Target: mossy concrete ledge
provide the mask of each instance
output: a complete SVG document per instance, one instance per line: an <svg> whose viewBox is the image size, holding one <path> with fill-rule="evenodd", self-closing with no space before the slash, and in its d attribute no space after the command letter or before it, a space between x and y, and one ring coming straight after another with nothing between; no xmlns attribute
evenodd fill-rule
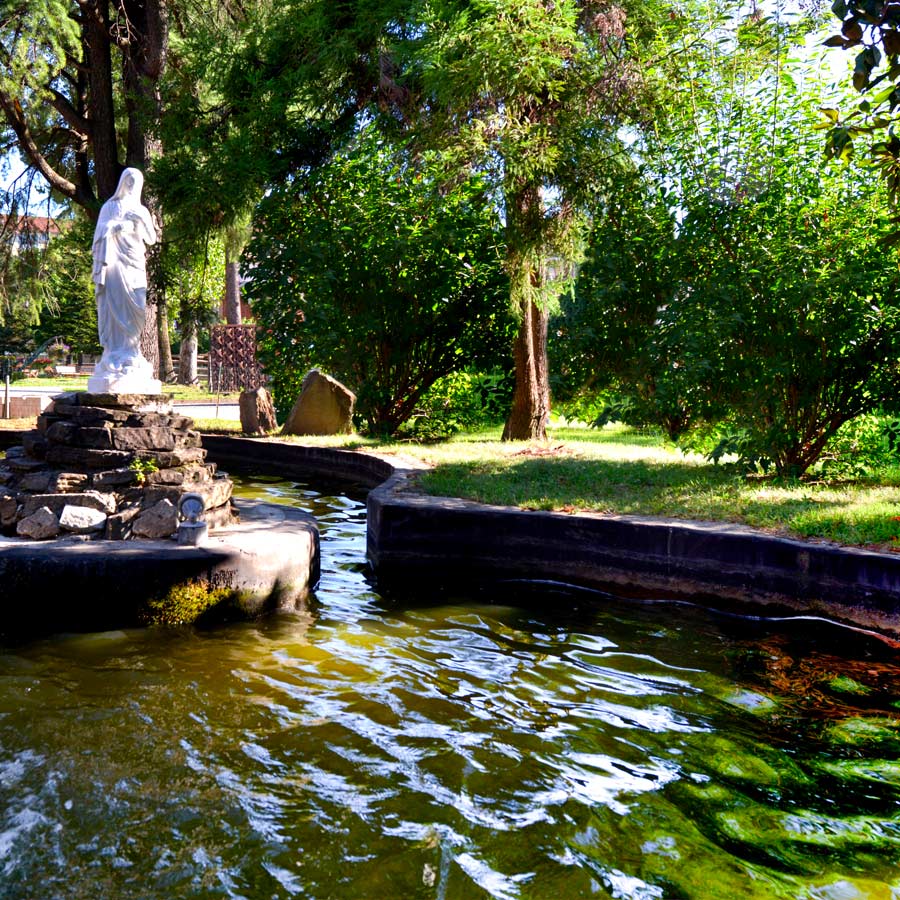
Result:
<svg viewBox="0 0 900 900"><path fill-rule="evenodd" d="M17 538L0 538L0 597L2 601L0 632L7 635L64 630L94 630L152 624L180 624L206 620L252 617L274 608L303 608L319 577L319 533L313 517L301 511L288 507L244 499L237 504L241 522L213 532L204 547L179 546L172 540L117 541L68 539L30 541Z"/></svg>

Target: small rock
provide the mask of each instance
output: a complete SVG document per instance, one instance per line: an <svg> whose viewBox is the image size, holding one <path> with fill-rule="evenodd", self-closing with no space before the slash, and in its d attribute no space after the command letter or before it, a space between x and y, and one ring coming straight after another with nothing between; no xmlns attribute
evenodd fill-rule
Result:
<svg viewBox="0 0 900 900"><path fill-rule="evenodd" d="M170 537L175 532L177 525L177 514L176 507L167 499L162 499L142 511L134 521L133 526L133 533L137 536L152 539L158 539Z"/></svg>
<svg viewBox="0 0 900 900"><path fill-rule="evenodd" d="M67 505L63 507L59 520L60 527L66 531L78 534L85 534L103 529L107 520L107 515L101 511L88 507Z"/></svg>
<svg viewBox="0 0 900 900"><path fill-rule="evenodd" d="M23 456L10 457L7 454L8 468L14 472L19 473L25 473L45 470L47 467L45 463L39 460L30 458Z"/></svg>
<svg viewBox="0 0 900 900"><path fill-rule="evenodd" d="M185 465L204 462L207 450L200 448L191 448L189 449L176 449L172 451L138 451L135 455L142 459L153 459L160 469L179 467Z"/></svg>
<svg viewBox="0 0 900 900"><path fill-rule="evenodd" d="M108 540L126 540L132 538L132 526L135 519L140 514L140 506L136 504L133 506L128 506L113 514L108 517L106 523L105 538Z"/></svg>
<svg viewBox="0 0 900 900"><path fill-rule="evenodd" d="M60 472L55 478L52 485L52 492L59 493L69 493L82 491L88 488L90 480L88 474L69 472Z"/></svg>
<svg viewBox="0 0 900 900"><path fill-rule="evenodd" d="M108 514L114 512L116 508L116 500L113 494L91 490L78 493L53 493L32 495L23 499L22 516L28 516L44 505L57 514L67 505L74 505L94 508Z"/></svg>
<svg viewBox="0 0 900 900"><path fill-rule="evenodd" d="M112 444L116 450L153 450L170 451L175 449L175 438L170 429L159 427L116 428L112 433Z"/></svg>
<svg viewBox="0 0 900 900"><path fill-rule="evenodd" d="M60 534L60 525L56 515L47 507L42 507L34 513L20 520L17 524L16 531L18 535L35 540L41 540L53 538Z"/></svg>
<svg viewBox="0 0 900 900"><path fill-rule="evenodd" d="M58 445L49 447L46 458L48 462L59 466L74 467L93 470L103 470L126 466L133 457L130 452L124 451L76 448Z"/></svg>
<svg viewBox="0 0 900 900"><path fill-rule="evenodd" d="M189 486L191 491L201 494L204 499L204 506L206 510L221 506L229 501L233 490L233 483L226 477L216 477L213 481L199 482ZM184 485L152 484L146 490L146 502L153 503L164 499L176 504L184 491Z"/></svg>
<svg viewBox="0 0 900 900"><path fill-rule="evenodd" d="M178 449L193 449L200 448L202 442L200 432L188 430L183 432L178 432L174 434L175 446Z"/></svg>
<svg viewBox="0 0 900 900"><path fill-rule="evenodd" d="M37 493L45 493L49 491L52 473L48 471L40 472L28 473L22 477L18 485L19 490Z"/></svg>
<svg viewBox="0 0 900 900"><path fill-rule="evenodd" d="M264 434L277 430L277 421L273 402L270 394L267 389L261 387L254 390L243 390L239 398L240 420L243 433L251 435Z"/></svg>
<svg viewBox="0 0 900 900"><path fill-rule="evenodd" d="M43 460L46 456L48 446L47 442L37 431L24 434L22 446L27 457L36 460Z"/></svg>
<svg viewBox="0 0 900 900"><path fill-rule="evenodd" d="M13 524L16 519L18 505L16 495L0 492L0 527L7 527Z"/></svg>
<svg viewBox="0 0 900 900"><path fill-rule="evenodd" d="M105 471L93 475L92 484L95 489L106 490L132 485L137 483L137 472L133 469L124 467Z"/></svg>

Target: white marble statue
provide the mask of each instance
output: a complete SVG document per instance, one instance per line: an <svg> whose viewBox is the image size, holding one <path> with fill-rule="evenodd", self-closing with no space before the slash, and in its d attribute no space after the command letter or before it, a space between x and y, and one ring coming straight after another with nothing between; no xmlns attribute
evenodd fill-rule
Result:
<svg viewBox="0 0 900 900"><path fill-rule="evenodd" d="M159 393L162 384L154 376L151 364L140 352L140 335L145 322L147 279L146 275L145 246L155 244L157 237L150 213L140 202L144 176L136 168L125 168L114 194L101 208L93 239L93 277L97 307L99 336L103 351L102 358L88 382L88 391L94 393Z"/></svg>

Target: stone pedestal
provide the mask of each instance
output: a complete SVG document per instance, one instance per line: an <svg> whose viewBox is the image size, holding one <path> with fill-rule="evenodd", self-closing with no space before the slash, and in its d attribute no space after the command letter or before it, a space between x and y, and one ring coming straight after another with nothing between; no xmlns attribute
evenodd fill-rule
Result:
<svg viewBox="0 0 900 900"><path fill-rule="evenodd" d="M161 389L162 383L158 380L140 373L132 373L122 376L93 375L88 379L87 389L89 393L100 394L129 394L158 395Z"/></svg>
<svg viewBox="0 0 900 900"><path fill-rule="evenodd" d="M61 532L84 533L83 519L92 521L88 534L113 539L140 537L155 539L173 536L177 525L176 510L181 493L198 493L204 502L204 516L210 528L232 524L234 517L231 505L232 483L205 460L206 454L192 420L176 413L168 396L159 394L85 393L59 394L39 417L36 429L26 436L22 446L9 450L0 466L0 532L25 536L54 536L53 516Z"/></svg>

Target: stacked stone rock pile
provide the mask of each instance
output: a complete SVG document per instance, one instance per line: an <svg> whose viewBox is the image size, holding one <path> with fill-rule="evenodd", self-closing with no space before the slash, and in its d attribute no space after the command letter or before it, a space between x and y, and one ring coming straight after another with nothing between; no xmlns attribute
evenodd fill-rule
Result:
<svg viewBox="0 0 900 900"><path fill-rule="evenodd" d="M0 464L0 531L34 539L52 538L66 532L117 540L138 537L158 539L172 535L176 531L178 498L185 492L200 493L204 499L206 520L210 528L229 524L236 518L231 505L232 482L205 461L206 453L191 419L175 413L170 398L164 395L70 393L57 396L39 417L36 430L27 435L22 446L10 449Z"/></svg>

